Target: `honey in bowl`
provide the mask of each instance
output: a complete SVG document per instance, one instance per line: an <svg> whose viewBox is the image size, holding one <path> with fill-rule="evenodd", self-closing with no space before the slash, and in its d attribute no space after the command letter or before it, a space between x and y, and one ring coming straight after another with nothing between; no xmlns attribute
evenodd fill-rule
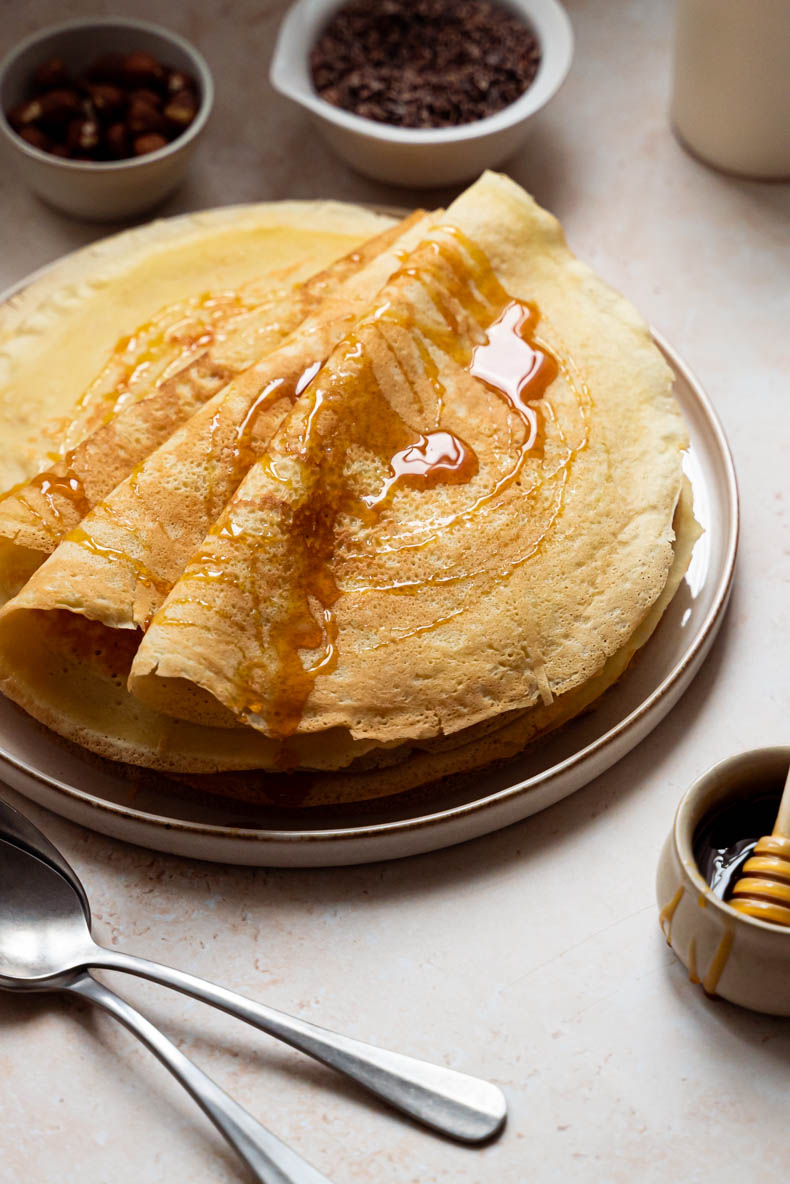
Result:
<svg viewBox="0 0 790 1184"><path fill-rule="evenodd" d="M778 810L782 791L781 782L767 782L756 786L741 796L729 800L717 807L702 819L695 831L693 841L693 854L700 872L718 898L728 902L745 863L751 856L760 838L771 833Z"/></svg>
<svg viewBox="0 0 790 1184"><path fill-rule="evenodd" d="M781 794L790 759L790 746L776 746L744 751L727 758L705 772L684 794L658 863L656 889L660 925L668 943L687 970L690 981L701 986L707 994L756 1011L789 1017L790 930L779 918L766 916L766 907L778 910L772 876L755 876L750 869L767 837L775 844L787 793ZM759 879L758 894L749 884ZM747 897L738 895L746 884Z"/></svg>

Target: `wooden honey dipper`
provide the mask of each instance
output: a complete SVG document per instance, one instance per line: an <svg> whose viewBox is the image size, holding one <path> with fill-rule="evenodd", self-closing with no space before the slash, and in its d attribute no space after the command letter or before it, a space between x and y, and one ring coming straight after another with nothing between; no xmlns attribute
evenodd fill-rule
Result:
<svg viewBox="0 0 790 1184"><path fill-rule="evenodd" d="M753 917L776 924L790 927L790 769L787 775L779 808L772 834L759 839L750 858L744 864L741 876L735 884L729 904L734 908Z"/></svg>

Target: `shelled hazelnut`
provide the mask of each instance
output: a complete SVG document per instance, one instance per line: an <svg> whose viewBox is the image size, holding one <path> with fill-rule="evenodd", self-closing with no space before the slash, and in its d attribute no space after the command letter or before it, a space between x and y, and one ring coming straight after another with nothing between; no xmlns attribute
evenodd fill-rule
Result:
<svg viewBox="0 0 790 1184"><path fill-rule="evenodd" d="M105 53L75 77L59 57L41 63L30 77L29 98L5 113L10 124L20 137L35 148L63 158L93 161L116 161L157 151L185 132L195 118L200 102L196 80L183 70L167 66L142 49L128 54Z"/></svg>

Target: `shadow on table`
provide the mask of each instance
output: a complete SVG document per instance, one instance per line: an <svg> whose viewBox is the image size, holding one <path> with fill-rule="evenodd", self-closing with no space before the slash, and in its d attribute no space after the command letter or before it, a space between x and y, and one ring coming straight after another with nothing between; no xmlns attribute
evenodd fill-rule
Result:
<svg viewBox="0 0 790 1184"><path fill-rule="evenodd" d="M708 997L700 985L689 980L685 969L678 958L670 958L664 966L664 977L677 1007L692 1021L699 1039L712 1054L725 1062L729 1072L736 1074L747 1049L752 1054L757 1053L767 1066L773 1062L784 1070L790 1065L790 1017L767 1015L742 1008L723 999ZM749 1067L750 1078L755 1073L753 1061ZM782 1088L786 1091L786 1079Z"/></svg>

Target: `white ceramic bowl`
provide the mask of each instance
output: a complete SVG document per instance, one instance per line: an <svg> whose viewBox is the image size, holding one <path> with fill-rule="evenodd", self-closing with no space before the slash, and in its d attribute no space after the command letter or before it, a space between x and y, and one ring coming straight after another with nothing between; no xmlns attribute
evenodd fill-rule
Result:
<svg viewBox="0 0 790 1184"><path fill-rule="evenodd" d="M15 47L0 64L0 140L31 188L45 201L76 217L101 220L122 219L141 213L164 199L181 182L212 108L214 85L204 57L183 38L161 27L133 19L111 17L69 21L34 34ZM139 49L150 53L160 61L193 74L199 85L200 103L196 117L185 132L162 149L143 156L109 162L76 161L60 158L31 146L14 132L4 113L27 97L30 75L43 61L60 56L71 70L81 70L106 52L130 52Z"/></svg>
<svg viewBox="0 0 790 1184"><path fill-rule="evenodd" d="M657 875L657 897L662 928L669 944L687 969L692 982L699 983L708 993L753 1010L784 1016L790 1016L790 930L735 910L716 896L699 869L693 851L693 839L701 820L718 807L753 793L765 792L766 785L782 786L790 760L790 746L744 751L717 764L693 784L679 804L673 827L661 853Z"/></svg>
<svg viewBox="0 0 790 1184"><path fill-rule="evenodd" d="M309 53L334 10L342 6L344 0L299 0L290 9L281 25L270 69L270 80L274 89L303 106L309 112L333 149L357 171L386 182L414 187L429 187L463 182L504 161L522 145L530 129L531 118L551 99L567 76L573 52L573 34L568 16L557 0L503 0L507 7L524 17L534 31L542 51L541 63L533 83L517 101L490 117L452 128L430 129L399 128L352 114L321 99L313 86L309 63Z"/></svg>

